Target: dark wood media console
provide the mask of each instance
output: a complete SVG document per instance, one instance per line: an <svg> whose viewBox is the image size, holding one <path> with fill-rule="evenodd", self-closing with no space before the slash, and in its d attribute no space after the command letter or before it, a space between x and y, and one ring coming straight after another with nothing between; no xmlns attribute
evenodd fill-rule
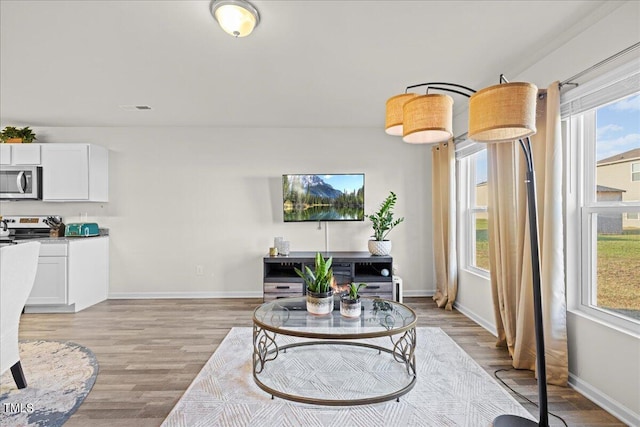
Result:
<svg viewBox="0 0 640 427"><path fill-rule="evenodd" d="M362 288L360 292L362 296L372 298L376 297L396 301L395 288L392 275L393 269L393 260L391 256L375 256L367 252L320 252L326 258L333 257L332 265L333 273L338 285L347 285L352 282L359 283L366 283L368 287ZM314 270L316 252L292 252L287 256L264 256L263 261L263 295L264 301L269 301L279 298L302 296L305 292L302 279L296 274L294 268L302 270L307 266ZM383 268L389 272L387 276L382 275Z"/></svg>

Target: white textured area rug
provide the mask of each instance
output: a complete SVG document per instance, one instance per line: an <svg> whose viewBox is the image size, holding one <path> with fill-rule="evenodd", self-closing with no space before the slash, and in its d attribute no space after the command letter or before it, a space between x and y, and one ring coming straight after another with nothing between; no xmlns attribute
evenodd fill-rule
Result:
<svg viewBox="0 0 640 427"><path fill-rule="evenodd" d="M255 384L252 374L252 328L233 328L226 337L165 420L162 426L342 426L470 426L489 426L494 418L501 414L514 414L533 419L530 414L497 383L440 328L417 328L416 362L418 379L413 389L397 401L366 405L337 407L303 404L272 397ZM397 380L405 368L389 356L370 349L345 346L310 346L287 350L299 352L294 355L281 353L275 361L267 362L263 381L301 393L333 398L342 394L347 389L361 389L366 393ZM295 341L295 338L281 337L277 340L280 345ZM366 375L357 371L366 370Z"/></svg>

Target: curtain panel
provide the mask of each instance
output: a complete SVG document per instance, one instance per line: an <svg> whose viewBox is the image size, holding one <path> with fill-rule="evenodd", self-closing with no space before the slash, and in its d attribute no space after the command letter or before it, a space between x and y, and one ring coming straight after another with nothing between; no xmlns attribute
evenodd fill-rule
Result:
<svg viewBox="0 0 640 427"><path fill-rule="evenodd" d="M442 143L432 148L432 179L433 235L434 255L436 278L436 291L433 298L438 307L443 307L447 310L452 310L457 295L457 263L456 240L456 208L455 165L455 146L452 139L446 143Z"/></svg>
<svg viewBox="0 0 640 427"><path fill-rule="evenodd" d="M488 144L488 182L489 240L491 283L498 336L497 346L507 346L515 368L535 370L536 358L531 257L525 176L526 166L518 143ZM562 147L560 120L559 83L555 82L546 90L539 91L536 122L537 132L531 139L534 162L540 254L541 282L547 375L547 383L566 386L568 378L563 222L562 211L563 196Z"/></svg>

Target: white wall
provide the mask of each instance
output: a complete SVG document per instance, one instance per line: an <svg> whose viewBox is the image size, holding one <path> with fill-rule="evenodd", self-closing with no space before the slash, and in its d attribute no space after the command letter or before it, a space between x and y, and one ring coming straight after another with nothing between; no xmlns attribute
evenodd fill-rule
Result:
<svg viewBox="0 0 640 427"><path fill-rule="evenodd" d="M160 296L262 296L262 257L267 254L275 236L282 236L291 241L291 250L325 250L325 229L318 230L318 223L283 223L281 175L285 173L320 173L365 172L365 212L372 213L391 190L398 194L397 214L407 219L389 234L393 242L392 256L404 283L407 294L422 295L433 293L433 257L431 244L430 155L429 147L406 144L385 134L382 129L282 129L155 128L35 128L40 142L84 142L106 146L110 151L110 203L3 202L0 206L2 214L61 214L67 222L77 221L81 212L111 231L110 296L115 297ZM369 222L329 223L329 250L366 251L371 229ZM203 265L204 275L196 276L196 265Z"/></svg>
<svg viewBox="0 0 640 427"><path fill-rule="evenodd" d="M568 331L570 383L584 394L631 425L640 425L640 341L629 334L601 324L571 309L568 313ZM591 25L564 45L518 75L510 76L512 81L530 81L543 88L555 81L563 81L608 57L640 41L640 2L631 1L625 3L602 20ZM459 290L456 307L495 334L495 321L492 311L487 313L487 305L492 300L489 280L465 271L459 274ZM575 278L567 277L567 287L577 287ZM457 118L460 123L465 118Z"/></svg>

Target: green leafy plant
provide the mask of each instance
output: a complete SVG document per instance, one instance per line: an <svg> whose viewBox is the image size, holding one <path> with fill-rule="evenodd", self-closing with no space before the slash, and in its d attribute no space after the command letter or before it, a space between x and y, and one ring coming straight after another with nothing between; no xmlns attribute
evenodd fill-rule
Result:
<svg viewBox="0 0 640 427"><path fill-rule="evenodd" d="M25 127L21 129L15 128L17 127L7 126L0 133L0 139L4 143L6 143L8 139L17 138L22 138L24 143L30 143L37 139L35 134L29 127Z"/></svg>
<svg viewBox="0 0 640 427"><path fill-rule="evenodd" d="M304 281L308 291L315 293L325 293L331 291L331 284L333 277L333 273L331 268L332 262L332 257L325 260L318 251L315 258L315 269L311 270L309 266L305 266L305 270L304 272L297 268L294 268L295 271Z"/></svg>
<svg viewBox="0 0 640 427"><path fill-rule="evenodd" d="M352 300L356 300L360 298L359 292L362 287L366 287L367 286L365 283L361 283L357 284L352 282L349 286L349 288L348 299Z"/></svg>
<svg viewBox="0 0 640 427"><path fill-rule="evenodd" d="M404 217L399 218L394 220L394 215L393 210L397 201L397 197L395 193L391 191L387 198L382 203L376 213L365 216L372 221L372 226L375 233L371 236L377 241L383 241L392 229L403 221Z"/></svg>

